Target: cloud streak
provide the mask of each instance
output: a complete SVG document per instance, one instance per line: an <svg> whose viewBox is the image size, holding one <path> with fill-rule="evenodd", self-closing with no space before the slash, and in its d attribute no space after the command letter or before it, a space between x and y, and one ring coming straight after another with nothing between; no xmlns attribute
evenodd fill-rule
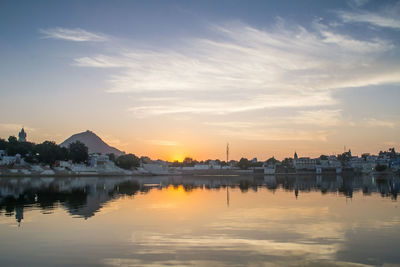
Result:
<svg viewBox="0 0 400 267"><path fill-rule="evenodd" d="M110 38L103 34L99 33L94 33L78 28L72 29L57 27L56 28L40 29L39 31L43 36L43 38L63 40L65 40L77 42L103 42L109 40L109 39Z"/></svg>
<svg viewBox="0 0 400 267"><path fill-rule="evenodd" d="M137 50L115 56L100 55L75 59L75 64L82 67L108 68L113 67L122 68L120 72L111 76L108 81L110 86L108 91L115 93L132 93L157 91L162 92L171 91L194 92L204 91L213 92L233 92L243 90L256 93L262 97L279 97L283 95L286 103L290 94L296 99L307 94L327 96L327 89L364 86L379 83L400 82L399 66L386 66L378 58L395 47L390 42L376 38L367 41L359 40L329 30L325 27L320 27L317 32L312 32L300 27L294 29L278 28L268 31L262 31L243 24L238 25L214 26L213 30L221 36L221 40L201 39L190 39L184 44L184 48L178 48L174 51L167 50L163 51Z"/></svg>
<svg viewBox="0 0 400 267"><path fill-rule="evenodd" d="M350 12L340 11L342 12L338 12L338 13L340 17L344 22L367 23L375 26L382 27L390 28L398 30L400 30L400 20L397 18L393 18L382 15L377 14L370 12Z"/></svg>
<svg viewBox="0 0 400 267"><path fill-rule="evenodd" d="M400 2L395 3L397 4L392 5L388 5L378 11L374 12L367 11L363 10L347 11L342 11L336 12L341 20L346 23L365 23L373 26L385 28L389 28L397 30L400 30ZM354 2L360 2L362 6L363 1L356 1Z"/></svg>
<svg viewBox="0 0 400 267"><path fill-rule="evenodd" d="M144 140L148 143L153 144L151 145L162 146L179 146L180 144L179 142L168 140L162 140L152 139L150 140Z"/></svg>
<svg viewBox="0 0 400 267"><path fill-rule="evenodd" d="M396 126L396 122L394 121L386 120L378 119L380 120L373 118L368 118L370 119L365 119L365 122L367 126L372 127L380 127L395 128Z"/></svg>

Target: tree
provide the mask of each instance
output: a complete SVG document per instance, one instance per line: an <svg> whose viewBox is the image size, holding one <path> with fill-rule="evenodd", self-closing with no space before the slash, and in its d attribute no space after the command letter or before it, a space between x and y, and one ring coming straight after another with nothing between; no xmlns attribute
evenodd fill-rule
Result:
<svg viewBox="0 0 400 267"><path fill-rule="evenodd" d="M391 159L392 158L396 158L397 155L394 146L393 148L389 148L389 153L388 153Z"/></svg>
<svg viewBox="0 0 400 267"><path fill-rule="evenodd" d="M139 167L140 165L140 160L136 155L132 154L128 154L126 155L122 155L118 157L116 161L116 165L121 168L130 170L131 169L134 167Z"/></svg>
<svg viewBox="0 0 400 267"><path fill-rule="evenodd" d="M285 158L282 162L282 166L289 167L291 167L293 162L293 159L291 158Z"/></svg>
<svg viewBox="0 0 400 267"><path fill-rule="evenodd" d="M319 159L320 157L320 160L328 160L328 156L326 155L320 155Z"/></svg>
<svg viewBox="0 0 400 267"><path fill-rule="evenodd" d="M148 164L152 162L152 161L149 157L145 156L141 156L140 159L141 162L145 164Z"/></svg>
<svg viewBox="0 0 400 267"><path fill-rule="evenodd" d="M8 146L8 144L6 140L0 138L0 150L6 150Z"/></svg>
<svg viewBox="0 0 400 267"><path fill-rule="evenodd" d="M250 162L250 166L253 167L262 167L263 166L263 162L259 161L260 162Z"/></svg>
<svg viewBox="0 0 400 267"><path fill-rule="evenodd" d="M241 158L238 164L238 167L241 169L246 170L250 167L250 163L248 159L246 158Z"/></svg>
<svg viewBox="0 0 400 267"><path fill-rule="evenodd" d="M18 143L18 141L16 137L14 136L9 136L8 141L10 144L14 144Z"/></svg>
<svg viewBox="0 0 400 267"><path fill-rule="evenodd" d="M52 165L58 160L65 160L67 157L67 150L64 148L62 148L52 141L45 141L41 144L39 144L35 146L35 148L39 162L40 162Z"/></svg>
<svg viewBox="0 0 400 267"><path fill-rule="evenodd" d="M110 161L115 162L116 161L116 157L114 153L110 153L106 155L108 156Z"/></svg>
<svg viewBox="0 0 400 267"><path fill-rule="evenodd" d="M78 163L87 162L88 160L89 155L88 154L88 148L84 143L77 141L75 142L70 144L68 148L68 158L72 160L74 163Z"/></svg>
<svg viewBox="0 0 400 267"><path fill-rule="evenodd" d="M183 166L186 167L193 167L194 165L193 159L189 157L186 157L183 161Z"/></svg>
<svg viewBox="0 0 400 267"><path fill-rule="evenodd" d="M278 162L280 162L274 158L274 156L270 158L265 162L268 164L274 165Z"/></svg>
<svg viewBox="0 0 400 267"><path fill-rule="evenodd" d="M12 156L18 154L18 142L16 137L14 136L10 136L8 139L7 151L7 155Z"/></svg>
<svg viewBox="0 0 400 267"><path fill-rule="evenodd" d="M15 156L13 155L19 154L24 157L27 154L33 154L33 153L35 149L35 144L30 142L19 142L15 136L11 136L8 138L8 142L2 139L0 141L0 149L2 150L6 150L8 155L11 156Z"/></svg>

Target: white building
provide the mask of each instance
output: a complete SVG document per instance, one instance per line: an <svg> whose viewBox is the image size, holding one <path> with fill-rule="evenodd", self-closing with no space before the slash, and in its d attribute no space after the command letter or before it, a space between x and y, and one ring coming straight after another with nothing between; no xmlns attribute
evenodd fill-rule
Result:
<svg viewBox="0 0 400 267"><path fill-rule="evenodd" d="M312 159L308 157L302 157L293 160L293 164L295 168L296 169L300 169L315 170L316 166L316 159Z"/></svg>
<svg viewBox="0 0 400 267"><path fill-rule="evenodd" d="M210 169L210 166L206 164L195 164L194 167L195 170L206 170Z"/></svg>
<svg viewBox="0 0 400 267"><path fill-rule="evenodd" d="M212 160L210 161L209 162L209 169L221 169L221 165L219 165L216 161Z"/></svg>
<svg viewBox="0 0 400 267"><path fill-rule="evenodd" d="M20 154L16 154L15 156L2 156L0 161L0 165L6 165L15 164L19 164L23 163L23 161Z"/></svg>
<svg viewBox="0 0 400 267"><path fill-rule="evenodd" d="M354 156L356 157L351 157L349 163L350 167L353 168L354 171L365 173L369 173L375 170L376 163L372 158L368 160L367 159L361 158Z"/></svg>
<svg viewBox="0 0 400 267"><path fill-rule="evenodd" d="M266 164L268 165L264 165L264 174L267 175L275 174L276 169L276 165L272 164Z"/></svg>
<svg viewBox="0 0 400 267"><path fill-rule="evenodd" d="M154 163L149 163L147 164L142 164L142 168L148 172L152 174L168 174L168 167L166 164Z"/></svg>
<svg viewBox="0 0 400 267"><path fill-rule="evenodd" d="M116 167L114 162L109 159L109 156L95 153L89 155L89 159L90 167L100 171L112 172L116 171L120 171L121 170L117 167Z"/></svg>
<svg viewBox="0 0 400 267"><path fill-rule="evenodd" d="M316 173L320 174L325 170L335 170L337 174L342 172L342 164L337 160L335 156L330 156L326 159L322 159L318 160L319 164L316 165Z"/></svg>

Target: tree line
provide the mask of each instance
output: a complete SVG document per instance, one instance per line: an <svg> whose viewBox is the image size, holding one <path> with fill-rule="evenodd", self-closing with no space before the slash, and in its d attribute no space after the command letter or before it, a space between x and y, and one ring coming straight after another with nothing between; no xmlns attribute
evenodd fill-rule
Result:
<svg viewBox="0 0 400 267"><path fill-rule="evenodd" d="M15 136L10 136L8 140L0 139L0 150L4 150L8 156L14 156L18 154L28 163L45 164L52 166L58 161L68 161L70 160L74 163L88 163L89 157L88 148L84 143L77 141L71 144L67 147L62 147L53 141L44 141L43 143L37 144L30 142L19 142ZM108 154L110 160L114 162L119 167L125 169L132 169L140 166L140 160L136 155L132 154L122 155L117 157L113 154Z"/></svg>
<svg viewBox="0 0 400 267"><path fill-rule="evenodd" d="M43 143L37 144L30 142L19 142L15 136L10 136L8 140L0 139L0 150L5 150L8 156L14 156L20 154L25 161L29 163L41 163L45 164L54 165L56 161L66 161L70 160L75 163L87 163L89 156L88 151L88 147L84 143L77 141L71 144L67 147L62 147L58 145L53 141L44 141Z"/></svg>

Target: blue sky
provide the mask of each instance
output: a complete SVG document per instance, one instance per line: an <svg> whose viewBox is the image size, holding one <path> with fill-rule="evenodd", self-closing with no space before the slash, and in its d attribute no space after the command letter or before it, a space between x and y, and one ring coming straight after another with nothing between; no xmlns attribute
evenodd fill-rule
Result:
<svg viewBox="0 0 400 267"><path fill-rule="evenodd" d="M15 133L23 124L28 130L29 139L38 142L49 139L61 142L75 132L92 129L111 144L129 152L158 158L173 159L188 155L201 159L223 157L226 141L231 143L233 158L257 156L262 159L274 155L280 158L291 155L293 151L311 155L340 153L345 145L357 153L372 152L390 147L399 147L400 95L400 1L348 1L55 1L1 1L0 6L0 113L0 136L4 138Z"/></svg>

